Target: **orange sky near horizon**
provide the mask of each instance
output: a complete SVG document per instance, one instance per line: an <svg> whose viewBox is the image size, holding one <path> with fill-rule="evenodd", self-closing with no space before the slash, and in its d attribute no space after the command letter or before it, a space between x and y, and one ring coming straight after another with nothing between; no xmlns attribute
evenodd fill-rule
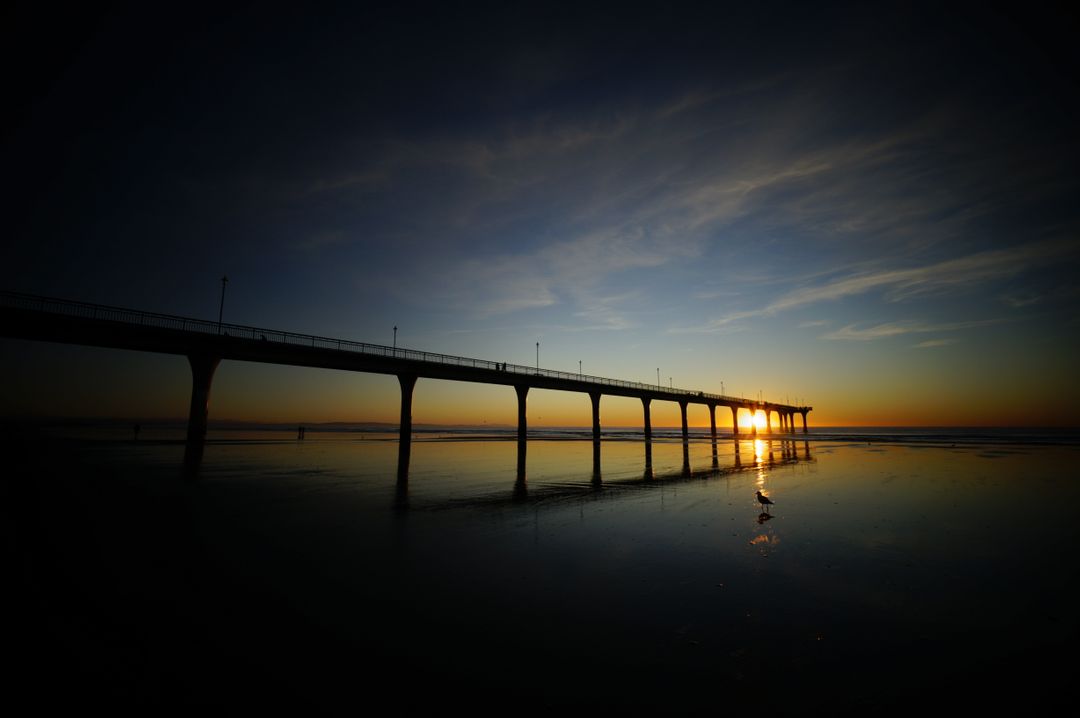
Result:
<svg viewBox="0 0 1080 718"><path fill-rule="evenodd" d="M10 417L88 417L142 420L186 418L190 394L190 372L184 357L27 342L8 342L27 359L16 368L4 412ZM209 419L273 423L375 422L397 424L400 401L398 381L392 376L224 361L214 377ZM1075 415L1048 393L1017 396L1018 389L1000 394L969 392L958 401L956 393L915 392L908 384L880 385L871 396L853 382L851 387L836 386L811 394L809 426L1076 426ZM515 425L517 400L511 387L420 378L414 391L413 420L416 424L467 425ZM591 403L586 394L534 389L529 392L528 419L531 426L591 426ZM601 402L601 424L607 428L641 427L643 419L641 400L606 395ZM654 400L650 409L655 427L673 427L681 425L677 403ZM694 427L709 427L708 408L690 404L687 422ZM731 429L731 411L719 406L716 413L717 428ZM784 401L787 397L765 394L766 399ZM749 419L745 411L739 414L742 424ZM719 391L702 383L699 389Z"/></svg>

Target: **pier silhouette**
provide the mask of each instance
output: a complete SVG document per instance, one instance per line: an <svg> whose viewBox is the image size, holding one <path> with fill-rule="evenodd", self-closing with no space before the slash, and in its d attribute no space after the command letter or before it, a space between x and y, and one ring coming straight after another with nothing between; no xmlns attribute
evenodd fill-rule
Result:
<svg viewBox="0 0 1080 718"><path fill-rule="evenodd" d="M528 393L533 388L587 393L592 403L592 441L601 441L601 398L606 395L638 398L642 403L645 442L652 441L650 407L653 400L676 402L680 406L682 439L688 442L687 406L695 403L709 409L712 438L716 437L716 408L725 406L732 414L733 436L739 436L739 411L765 412L765 434L773 434L772 414L777 414L780 434L795 433L795 415L802 415L802 432L808 433L807 415L813 407L752 400L706 392L527 366L284 331L10 292L0 292L0 335L15 338L187 356L193 377L184 462L188 472L197 472L203 454L209 414L209 399L214 373L222 359L395 375L401 388L398 477L407 479L412 437L412 401L417 379L427 378L513 386L518 404L519 466L523 467L528 433L526 410ZM752 421L748 435L758 435Z"/></svg>

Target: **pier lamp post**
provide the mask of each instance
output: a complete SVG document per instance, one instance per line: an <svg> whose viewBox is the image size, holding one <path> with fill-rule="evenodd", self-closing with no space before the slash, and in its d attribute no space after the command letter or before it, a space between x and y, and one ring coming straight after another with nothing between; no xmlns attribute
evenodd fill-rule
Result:
<svg viewBox="0 0 1080 718"><path fill-rule="evenodd" d="M659 390L661 386L660 379L660 370L661 369L657 368L657 378L658 388Z"/></svg>
<svg viewBox="0 0 1080 718"><path fill-rule="evenodd" d="M396 325L393 328L393 348L395 356L396 356L396 336L398 328Z"/></svg>
<svg viewBox="0 0 1080 718"><path fill-rule="evenodd" d="M673 382L672 377L669 376L669 389L673 389Z"/></svg>
<svg viewBox="0 0 1080 718"><path fill-rule="evenodd" d="M221 332L223 313L223 308L226 285L228 281L227 275L223 275L221 280L222 284L221 295L219 309L219 335Z"/></svg>
<svg viewBox="0 0 1080 718"><path fill-rule="evenodd" d="M721 396L725 395L724 394L724 383L722 379L721 381Z"/></svg>
<svg viewBox="0 0 1080 718"><path fill-rule="evenodd" d="M579 360L579 380L581 379L583 374L582 369L582 360Z"/></svg>
<svg viewBox="0 0 1080 718"><path fill-rule="evenodd" d="M536 343L536 361L537 375L539 375L539 350L540 344L538 340Z"/></svg>

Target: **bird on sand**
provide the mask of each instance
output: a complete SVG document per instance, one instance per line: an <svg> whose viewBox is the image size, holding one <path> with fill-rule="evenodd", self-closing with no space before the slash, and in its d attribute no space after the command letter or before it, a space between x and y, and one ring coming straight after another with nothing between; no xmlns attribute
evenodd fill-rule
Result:
<svg viewBox="0 0 1080 718"><path fill-rule="evenodd" d="M760 490L756 491L756 495L758 502L762 505L763 509L767 509L768 505L774 505L774 502L766 496L762 494Z"/></svg>

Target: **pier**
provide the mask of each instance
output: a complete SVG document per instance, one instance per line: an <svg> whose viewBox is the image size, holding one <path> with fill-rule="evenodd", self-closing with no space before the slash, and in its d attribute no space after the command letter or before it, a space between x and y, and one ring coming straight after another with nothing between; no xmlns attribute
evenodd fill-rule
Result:
<svg viewBox="0 0 1080 718"><path fill-rule="evenodd" d="M193 377L184 466L194 472L201 463L209 414L209 402L214 373L221 360L244 361L394 375L398 378L401 390L399 433L399 478L407 477L412 437L412 399L418 378L427 378L511 386L517 397L519 467L524 465L524 447L527 440L527 396L532 388L586 393L591 399L593 442L601 441L601 399L605 396L633 397L641 400L645 441L652 441L650 407L653 400L676 402L680 408L683 442L688 441L687 407L691 404L705 405L709 410L712 438L716 439L716 411L722 407L731 412L734 436L739 437L739 412L765 412L765 434L773 435L773 414L780 434L796 433L796 415L801 416L802 433L808 433L807 415L814 407L750 400L705 392L602 377L368 343L9 292L0 292L0 336L24 339L187 356ZM753 421L748 433L757 436Z"/></svg>

